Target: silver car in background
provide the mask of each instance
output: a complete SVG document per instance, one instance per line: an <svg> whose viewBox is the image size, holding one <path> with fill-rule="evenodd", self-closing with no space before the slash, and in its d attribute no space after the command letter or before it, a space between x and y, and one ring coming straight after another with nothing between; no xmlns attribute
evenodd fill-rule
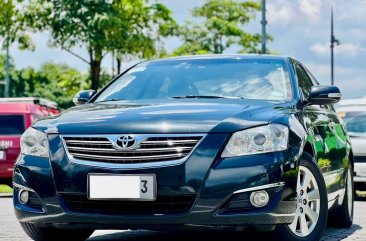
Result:
<svg viewBox="0 0 366 241"><path fill-rule="evenodd" d="M366 98L364 99L350 99L341 101L338 105L337 110L338 114L344 121L346 123L347 131L351 139L355 164L354 171L355 172L354 179L356 189L366 190Z"/></svg>

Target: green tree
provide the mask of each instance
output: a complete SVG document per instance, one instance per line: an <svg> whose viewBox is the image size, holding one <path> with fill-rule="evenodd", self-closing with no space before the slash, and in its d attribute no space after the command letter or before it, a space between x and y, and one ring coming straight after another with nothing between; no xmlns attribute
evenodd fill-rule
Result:
<svg viewBox="0 0 366 241"><path fill-rule="evenodd" d="M122 61L127 59L130 60L134 58L150 58L159 54L161 50L158 45L162 43L160 38L175 34L177 29L177 25L175 21L172 17L172 12L164 5L160 3L143 0L114 0L113 5L115 11L113 29L111 29L110 48L115 57L117 64L117 73L120 73Z"/></svg>
<svg viewBox="0 0 366 241"><path fill-rule="evenodd" d="M12 58L9 58L9 65L10 69L9 73L10 85L10 90L13 84L13 80L17 79L17 72L16 70L13 62L14 62ZM6 56L2 54L0 54L0 80L4 80L6 75L6 68L5 70L6 62ZM4 88L0 88L0 97L6 96L5 95L5 90ZM10 95L11 97L11 92Z"/></svg>
<svg viewBox="0 0 366 241"><path fill-rule="evenodd" d="M17 71L17 77L13 80L14 84L11 89L11 94L14 96L23 96L42 97L54 101L59 104L59 107L63 109L73 106L72 101L73 96L81 89L89 88L88 87L85 81L87 77L77 70L65 64L46 63L37 71L32 68L27 68Z"/></svg>
<svg viewBox="0 0 366 241"><path fill-rule="evenodd" d="M2 41L1 46L4 49L16 42L18 43L20 49L33 49L34 47L31 41L30 42L30 37L26 33L26 25L20 11L19 7L16 7L15 1L11 0L0 0L0 40Z"/></svg>
<svg viewBox="0 0 366 241"><path fill-rule="evenodd" d="M108 52L109 30L113 28L113 15L115 15L111 1L107 0L96 0L92 1L86 0L79 1L71 0L30 0L26 5L25 17L29 24L35 29L39 31L49 31L51 35L50 44L54 47L58 47L68 52L90 66L91 88L97 90L99 86L102 59ZM75 47L81 47L86 49L89 56L85 57L74 51Z"/></svg>
<svg viewBox="0 0 366 241"><path fill-rule="evenodd" d="M221 54L228 48L234 45L237 45L241 47L241 52L259 52L260 34L252 34L244 31L245 25L255 18L256 12L260 10L260 5L255 1L246 1L240 2L232 0L208 0L203 6L194 8L193 11L193 16L197 18L199 23L195 24L188 22L180 29L180 34L183 41L183 45L176 49L173 54L178 55L209 53Z"/></svg>
<svg viewBox="0 0 366 241"><path fill-rule="evenodd" d="M156 3L150 4L148 0L83 0L79 1L71 0L29 0L25 8L25 18L30 25L35 29L39 31L49 31L51 35L50 45L67 51L90 66L91 88L97 90L100 85L101 64L104 57L109 52L116 53L118 57L127 53L135 54L139 52L143 52L142 56L149 55L154 49L154 44L148 36L154 36L155 32L150 32L158 26L158 31L164 27L166 20L170 20L170 12L160 10L164 6ZM88 53L87 57L82 56L74 51L75 47L84 47Z"/></svg>
<svg viewBox="0 0 366 241"><path fill-rule="evenodd" d="M19 8L16 6L15 1L9 0L0 0L0 40L2 43L0 44L2 49L6 49L6 56L5 65L6 73L4 77L6 79L5 88L3 95L7 96L9 95L10 75L11 70L9 49L11 45L15 42L17 42L20 49L33 49L34 47L31 42L29 37L25 32L25 25L23 20L21 16Z"/></svg>

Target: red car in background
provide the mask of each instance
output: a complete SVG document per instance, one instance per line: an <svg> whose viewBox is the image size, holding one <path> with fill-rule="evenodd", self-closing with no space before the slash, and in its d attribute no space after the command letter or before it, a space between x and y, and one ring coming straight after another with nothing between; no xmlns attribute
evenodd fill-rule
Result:
<svg viewBox="0 0 366 241"><path fill-rule="evenodd" d="M21 134L37 120L44 117L57 114L60 112L55 102L39 98L0 98L0 182L3 183L11 184L11 181L14 163L20 151L20 140Z"/></svg>

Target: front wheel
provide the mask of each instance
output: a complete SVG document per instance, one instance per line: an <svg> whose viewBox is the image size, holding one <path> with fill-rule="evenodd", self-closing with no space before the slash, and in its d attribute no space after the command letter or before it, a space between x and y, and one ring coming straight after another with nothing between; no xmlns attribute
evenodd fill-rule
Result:
<svg viewBox="0 0 366 241"><path fill-rule="evenodd" d="M328 210L326 185L322 174L320 170L312 156L304 152L300 162L297 183L297 207L295 217L293 221L290 225L282 225L276 228L277 234L281 240L290 241L316 241L320 240L326 226Z"/></svg>
<svg viewBox="0 0 366 241"><path fill-rule="evenodd" d="M21 226L27 235L32 239L36 241L61 241L70 240L70 239L74 241L83 241L89 238L90 236L94 231L95 230L73 230L61 229L50 227L47 228L43 227L38 227L31 223L20 223Z"/></svg>

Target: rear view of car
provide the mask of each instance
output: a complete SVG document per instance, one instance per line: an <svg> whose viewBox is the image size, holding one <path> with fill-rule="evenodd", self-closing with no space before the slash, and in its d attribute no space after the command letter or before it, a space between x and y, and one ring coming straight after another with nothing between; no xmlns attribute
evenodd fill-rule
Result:
<svg viewBox="0 0 366 241"><path fill-rule="evenodd" d="M36 121L41 118L58 113L57 104L53 102L37 98L0 98L0 179L6 183L11 184L14 163L20 152L20 137L23 132Z"/></svg>
<svg viewBox="0 0 366 241"><path fill-rule="evenodd" d="M366 138L366 99L354 99L350 100L345 100L340 102L337 111L339 115L343 119L346 124L348 133L351 139L353 150L354 159L355 165L354 169L355 173L354 179L356 188L361 189L366 189Z"/></svg>

